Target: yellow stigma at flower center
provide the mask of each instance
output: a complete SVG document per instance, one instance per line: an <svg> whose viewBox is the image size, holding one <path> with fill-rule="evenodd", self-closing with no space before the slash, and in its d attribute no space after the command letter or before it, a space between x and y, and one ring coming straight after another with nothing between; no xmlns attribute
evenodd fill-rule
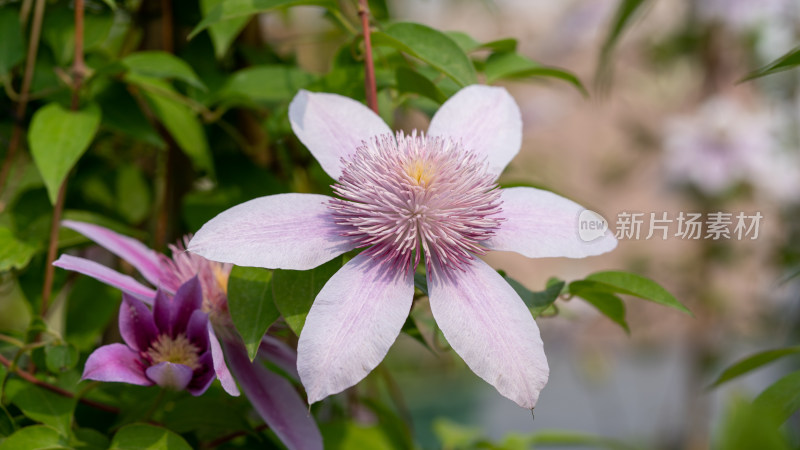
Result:
<svg viewBox="0 0 800 450"><path fill-rule="evenodd" d="M212 264L211 268L216 282L220 290L226 294L227 294L227 289L230 272L230 270L225 270L221 264Z"/></svg>
<svg viewBox="0 0 800 450"><path fill-rule="evenodd" d="M156 364L163 362L167 362L185 365L196 371L200 366L198 359L199 349L187 338L185 334L180 334L173 338L166 334L161 334L148 350L148 354L152 359L153 363Z"/></svg>
<svg viewBox="0 0 800 450"><path fill-rule="evenodd" d="M414 180L418 186L429 185L434 178L436 173L436 168L428 161L418 158L409 162L405 169L406 174Z"/></svg>

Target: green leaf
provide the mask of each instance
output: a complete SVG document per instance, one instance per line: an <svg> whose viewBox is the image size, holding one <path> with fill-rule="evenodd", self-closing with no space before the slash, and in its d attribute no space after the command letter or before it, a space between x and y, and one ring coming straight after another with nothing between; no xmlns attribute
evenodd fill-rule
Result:
<svg viewBox="0 0 800 450"><path fill-rule="evenodd" d="M67 440L55 429L45 425L34 425L19 430L10 436L0 444L0 450L36 450L67 449Z"/></svg>
<svg viewBox="0 0 800 450"><path fill-rule="evenodd" d="M49 46L56 61L59 66L66 66L74 59L75 37L74 9L66 7L55 6L54 8L48 8L42 27L42 39ZM106 42L108 36L114 22L112 14L94 14L88 7L84 18L83 42L85 51L89 51Z"/></svg>
<svg viewBox="0 0 800 450"><path fill-rule="evenodd" d="M504 53L511 52L515 52L517 48L518 42L515 38L505 38L487 42L482 44L477 48L491 50L494 52Z"/></svg>
<svg viewBox="0 0 800 450"><path fill-rule="evenodd" d="M17 279L14 275L10 273L0 275L0 290L3 294L0 298L0 330L7 332L13 331L24 332L27 328L31 320L32 314L32 307L21 288ZM0 369L0 384L5 373Z"/></svg>
<svg viewBox="0 0 800 450"><path fill-rule="evenodd" d="M438 418L433 421L433 430L442 445L443 448L449 448L454 449L459 448L475 448L476 444L483 439L484 433L479 427L473 426L466 426L444 418Z"/></svg>
<svg viewBox="0 0 800 450"><path fill-rule="evenodd" d="M331 9L338 8L336 2L331 0L226 0L221 2L207 13L201 22L193 29L188 38L191 39L205 29L220 22L241 17L248 17L256 14L270 11L275 9L301 5L313 5L322 6Z"/></svg>
<svg viewBox="0 0 800 450"><path fill-rule="evenodd" d="M536 317L546 310L555 302L565 286L565 281L557 280L553 283L549 283L545 290L535 292L528 289L515 279L505 276L505 279L517 293L525 303L530 310L534 317Z"/></svg>
<svg viewBox="0 0 800 450"><path fill-rule="evenodd" d="M24 415L33 420L51 426L64 436L68 436L70 431L72 416L75 406L75 399L64 397L19 379L9 379L6 388L6 393L10 401L22 411Z"/></svg>
<svg viewBox="0 0 800 450"><path fill-rule="evenodd" d="M76 366L79 357L77 349L71 344L65 342L57 345L49 345L45 347L45 351L46 365L48 370L53 373L58 373L66 371Z"/></svg>
<svg viewBox="0 0 800 450"><path fill-rule="evenodd" d="M24 59L24 42L20 22L19 14L15 8L7 7L5 8L0 8L0 84L4 83L13 68Z"/></svg>
<svg viewBox="0 0 800 450"><path fill-rule="evenodd" d="M626 333L630 334L630 330L625 318L626 313L625 306L622 300L614 294L589 290L583 291L572 292L589 303L610 319L622 327Z"/></svg>
<svg viewBox="0 0 800 450"><path fill-rule="evenodd" d="M221 59L226 53L229 47L249 21L250 17L245 16L221 21L209 27L209 32L217 59ZM201 11L205 17L216 7L222 4L224 0L200 0Z"/></svg>
<svg viewBox="0 0 800 450"><path fill-rule="evenodd" d="M673 308L691 315L691 312L683 305L675 299L675 297L657 283L645 277L631 273L619 271L597 272L586 277L586 280L596 282L605 285L600 288L609 290L607 292L631 295L663 305Z"/></svg>
<svg viewBox="0 0 800 450"><path fill-rule="evenodd" d="M410 314L402 327L401 331L406 333L409 336L417 341L430 350L435 354L435 353L425 340L416 322Z"/></svg>
<svg viewBox="0 0 800 450"><path fill-rule="evenodd" d="M359 449L382 450L401 450L409 447L404 447L399 443L395 442L380 428L376 426L363 426L350 421L337 421L326 424L320 430L323 436L324 448L337 449Z"/></svg>
<svg viewBox="0 0 800 450"><path fill-rule="evenodd" d="M397 90L402 93L409 93L418 94L428 98L440 104L444 103L448 98L433 82L423 75L411 69L404 67L399 67L396 71Z"/></svg>
<svg viewBox="0 0 800 450"><path fill-rule="evenodd" d="M150 210L151 202L149 183L142 172L135 165L125 165L119 168L116 179L116 196L117 200L116 205L117 212L130 223L137 224L146 219Z"/></svg>
<svg viewBox="0 0 800 450"><path fill-rule="evenodd" d="M166 52L160 51L143 51L133 53L125 57L122 62L130 71L143 76L167 79L176 79L202 90L206 90L206 87L188 63L178 57Z"/></svg>
<svg viewBox="0 0 800 450"><path fill-rule="evenodd" d="M154 92L144 91L144 94L155 114L173 138L179 147L190 159L198 170L204 170L213 175L214 171L213 162L207 139L202 124L192 109L172 98Z"/></svg>
<svg viewBox="0 0 800 450"><path fill-rule="evenodd" d="M763 391L753 402L755 407L767 409L773 411L776 415L776 419L782 422L786 421L790 416L800 408L800 371L796 371L783 377Z"/></svg>
<svg viewBox="0 0 800 450"><path fill-rule="evenodd" d="M716 450L787 450L797 447L789 445L779 428L780 423L775 420L773 411L749 403L741 399L737 400L727 407L724 420L718 433L716 433L710 447Z"/></svg>
<svg viewBox="0 0 800 450"><path fill-rule="evenodd" d="M476 49L480 47L480 43L473 38L469 34L459 31L448 31L444 33L449 37L461 48L464 53L469 53Z"/></svg>
<svg viewBox="0 0 800 450"><path fill-rule="evenodd" d="M110 450L191 450L189 444L179 435L167 429L147 424L138 423L125 426L118 431L114 436L112 440Z"/></svg>
<svg viewBox="0 0 800 450"><path fill-rule="evenodd" d="M109 438L104 434L92 428L77 428L74 432L69 445L76 450L105 450L109 448L110 442Z"/></svg>
<svg viewBox="0 0 800 450"><path fill-rule="evenodd" d="M713 383L710 387L715 387L728 381L761 367L782 357L800 353L800 346L794 346L785 348L769 350L757 353L749 356L737 362L726 369L723 372Z"/></svg>
<svg viewBox="0 0 800 450"><path fill-rule="evenodd" d="M231 317L245 344L251 361L255 358L262 339L270 325L278 319L280 314L272 297L272 271L265 269L250 267L233 266L228 283L228 303Z"/></svg>
<svg viewBox="0 0 800 450"><path fill-rule="evenodd" d="M230 101L237 103L251 104L254 102L275 103L289 100L296 94L298 90L304 87L314 79L312 75L298 68L281 65L265 65L249 67L232 74L218 94L218 98L224 101Z"/></svg>
<svg viewBox="0 0 800 450"><path fill-rule="evenodd" d="M427 296L428 294L427 278L425 274L415 273L414 276L414 282L415 288L421 291L423 295Z"/></svg>
<svg viewBox="0 0 800 450"><path fill-rule="evenodd" d="M66 305L66 324L65 337L72 344L82 350L92 349L100 340L103 331L114 316L120 302L121 297L118 290L97 281L89 277L78 277L69 295Z"/></svg>
<svg viewBox="0 0 800 450"><path fill-rule="evenodd" d="M100 121L100 109L95 105L91 105L83 110L75 111L66 110L56 103L51 103L35 111L28 134L28 139L32 155L44 181L51 203L55 204L60 187L70 171L90 145L97 131Z"/></svg>
<svg viewBox="0 0 800 450"><path fill-rule="evenodd" d="M26 242L16 238L12 230L6 227L0 227L0 272L4 272L13 269L22 269L26 267L37 250L37 247Z"/></svg>
<svg viewBox="0 0 800 450"><path fill-rule="evenodd" d="M165 412L163 423L172 431L183 434L192 432L212 436L218 436L248 428L247 419L250 408L248 402L237 402L225 393L210 391L200 397L186 396L175 401L173 406ZM218 414L224 410L227 414Z"/></svg>
<svg viewBox="0 0 800 450"><path fill-rule="evenodd" d="M278 309L286 322L295 334L299 336L303 327L307 315L316 296L331 276L342 267L342 258L336 258L309 271L274 270L272 283L273 287L273 298Z"/></svg>
<svg viewBox="0 0 800 450"><path fill-rule="evenodd" d="M487 83L492 83L497 80L501 79L516 78L539 77L547 77L559 79L568 82L578 89L584 96L588 96L588 92L579 79L573 74L562 69L542 65L524 56L514 52L509 53L494 53L490 55L485 64L484 71L486 77Z"/></svg>
<svg viewBox="0 0 800 450"><path fill-rule="evenodd" d="M102 110L102 120L103 126L115 131L121 132L134 139L148 144L160 149L165 149L166 145L161 137L142 112L139 106L126 88L125 84L115 81L97 95L96 99Z"/></svg>
<svg viewBox="0 0 800 450"><path fill-rule="evenodd" d="M757 70L752 72L739 81L742 82L769 75L794 68L800 65L800 47L794 49L765 66ZM2 73L0 70L0 76Z"/></svg>
<svg viewBox="0 0 800 450"><path fill-rule="evenodd" d="M607 34L603 42L596 72L595 79L596 84L598 85L608 82L611 74L610 69L611 57L620 37L625 29L629 26L633 18L635 18L643 5L650 0L619 0L619 4L616 11Z"/></svg>
<svg viewBox="0 0 800 450"><path fill-rule="evenodd" d="M466 54L452 38L439 31L421 24L404 22L392 24L383 31L372 32L372 39L375 46L382 45L389 46L418 58L446 75L462 86L477 84L477 77L472 63Z"/></svg>
<svg viewBox="0 0 800 450"><path fill-rule="evenodd" d="M543 430L527 437L527 442L528 446L583 446L594 448L627 449L632 447L619 441L602 436L572 431L552 430Z"/></svg>
<svg viewBox="0 0 800 450"><path fill-rule="evenodd" d="M17 428L13 418L4 405L0 404L0 438L3 437L9 436L15 432ZM0 383L3 383L4 376L0 376Z"/></svg>

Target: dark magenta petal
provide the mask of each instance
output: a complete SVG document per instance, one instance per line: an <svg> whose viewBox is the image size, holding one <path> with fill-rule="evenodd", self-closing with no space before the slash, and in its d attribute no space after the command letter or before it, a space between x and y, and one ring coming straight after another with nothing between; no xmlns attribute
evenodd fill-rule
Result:
<svg viewBox="0 0 800 450"><path fill-rule="evenodd" d="M176 390L182 390L186 388L192 380L193 376L193 370L189 367L183 364L167 362L161 362L146 369L145 373L149 379L162 388Z"/></svg>
<svg viewBox="0 0 800 450"><path fill-rule="evenodd" d="M161 334L167 334L173 337L171 315L172 317L172 306L173 300L168 296L164 290L159 289L156 294L153 309L153 314L155 323L158 329Z"/></svg>
<svg viewBox="0 0 800 450"><path fill-rule="evenodd" d="M119 330L124 340L130 348L136 351L146 351L150 345L158 336L158 330L155 324L152 313L143 302L132 296L123 293L123 301L120 307L119 320Z"/></svg>
<svg viewBox="0 0 800 450"><path fill-rule="evenodd" d="M258 356L271 362L284 371L295 380L299 381L299 376L297 370L297 355L294 349L285 343L269 335L264 335L258 352Z"/></svg>
<svg viewBox="0 0 800 450"><path fill-rule="evenodd" d="M193 379L187 387L187 391L194 396L202 395L208 388L215 378L215 372L213 366L213 360L211 352L209 351L201 355L198 362L202 366L194 371Z"/></svg>
<svg viewBox="0 0 800 450"><path fill-rule="evenodd" d="M91 354L86 362L82 379L110 382L122 382L137 385L148 386L154 383L146 377L142 363L137 353L123 344L117 343L100 347Z"/></svg>
<svg viewBox="0 0 800 450"><path fill-rule="evenodd" d="M268 370L258 361L251 363L244 347L228 341L223 341L228 362L245 395L262 418L289 449L323 449L321 435L313 418L308 412L306 404L288 380Z"/></svg>
<svg viewBox="0 0 800 450"><path fill-rule="evenodd" d="M194 311L202 309L203 294L201 284L197 276L195 276L180 287L173 298L173 307L171 319L173 333L182 333L186 331L188 323Z"/></svg>
<svg viewBox="0 0 800 450"><path fill-rule="evenodd" d="M208 327L209 323L208 318L208 314L198 309L193 312L189 320L186 330L186 336L194 345L198 347L200 354L209 349L209 338Z"/></svg>

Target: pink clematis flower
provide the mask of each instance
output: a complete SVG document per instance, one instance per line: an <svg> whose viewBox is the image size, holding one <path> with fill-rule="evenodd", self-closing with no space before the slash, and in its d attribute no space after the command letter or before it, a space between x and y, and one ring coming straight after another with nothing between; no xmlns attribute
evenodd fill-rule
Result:
<svg viewBox="0 0 800 450"><path fill-rule="evenodd" d="M532 409L550 374L537 324L521 299L497 272L476 256L490 250L515 251L529 257L583 257L611 251L617 244L610 232L591 242L580 241L577 226L582 206L549 192L530 188L497 189L496 178L520 149L522 126L519 108L504 88L473 85L463 89L444 104L432 120L427 134L395 135L377 115L358 102L338 95L300 91L290 105L289 116L294 132L337 183L333 186L338 198L309 194L282 194L254 199L229 209L205 224L189 243L188 250L212 260L246 266L300 270L310 269L354 248L367 248L342 267L324 286L312 305L299 339L297 367L311 404L357 383L379 364L400 332L412 305L414 271L423 257L427 270L430 304L435 319L450 344L474 372L520 406Z"/></svg>
<svg viewBox="0 0 800 450"><path fill-rule="evenodd" d="M308 414L303 401L289 381L266 368L264 364L268 360L297 380L296 352L284 343L268 335L263 338L255 361L251 362L244 346L230 319L227 301L227 284L232 265L214 262L185 251L182 244L171 245L172 259L157 252L134 239L93 224L64 220L61 225L79 232L129 263L152 285L158 288L158 292L130 277L93 261L65 254L52 264L58 267L81 273L124 291L124 306L134 305L143 316L147 308L144 304L153 305L158 323L159 297L174 296L173 301L181 295L182 284L195 278L202 294L199 310L206 317L209 353L202 356L204 365L210 361L224 389L231 395L239 396L236 380L257 412L289 449L322 449L321 435L312 417ZM141 351L145 344L135 346L126 336L135 336L131 328L143 326L122 323L128 318L123 307L120 317L120 331L131 349ZM94 379L92 374L103 374L102 369L89 358L83 377ZM126 347L121 344L112 344L115 355L106 354L112 350L103 350L100 356L119 356ZM134 381L106 379L101 381L120 381L147 385L146 380L158 383L158 379L145 377ZM191 339L200 339L194 329ZM149 337L153 333L138 330ZM146 360L140 364L148 365Z"/></svg>

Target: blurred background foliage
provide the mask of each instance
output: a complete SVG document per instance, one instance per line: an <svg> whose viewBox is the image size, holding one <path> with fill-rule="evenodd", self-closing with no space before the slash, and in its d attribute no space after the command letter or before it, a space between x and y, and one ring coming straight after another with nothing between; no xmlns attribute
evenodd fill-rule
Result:
<svg viewBox="0 0 800 450"><path fill-rule="evenodd" d="M380 116L394 129L424 129L433 111L461 87L478 82L506 85L520 104L526 129L522 153L501 178L501 184L546 187L576 199L613 221L620 212L760 212L765 217L758 241L623 240L611 259L527 261L512 255L489 255L539 318L552 373L534 418L477 381L447 348L426 307L424 278L417 285L421 300L386 362L355 389L312 408L328 448L525 448L547 446L630 448L797 448L800 399L796 342L800 228L799 83L797 66L800 7L792 0L724 0L412 1L369 1ZM157 391L133 386L78 382L86 355L103 342L119 341L116 322L120 293L86 277L47 269L56 252L79 252L130 274L134 271L76 233L56 226L61 218L96 223L141 240L159 251L226 208L256 197L284 192L330 193L332 181L290 131L287 105L299 89L338 93L365 102L364 48L357 3L349 0L252 0L148 1L85 0L82 30L76 30L74 0L0 0L0 342L2 393L0 448L269 448L283 445L254 416L245 398L228 398L217 385L199 399L173 393L154 411ZM291 343L296 325L287 313L271 331ZM692 311L693 317L643 302L623 301L623 295ZM639 274L607 272L617 267ZM643 275L663 283L674 296ZM76 35L84 48L76 54Z"/></svg>

